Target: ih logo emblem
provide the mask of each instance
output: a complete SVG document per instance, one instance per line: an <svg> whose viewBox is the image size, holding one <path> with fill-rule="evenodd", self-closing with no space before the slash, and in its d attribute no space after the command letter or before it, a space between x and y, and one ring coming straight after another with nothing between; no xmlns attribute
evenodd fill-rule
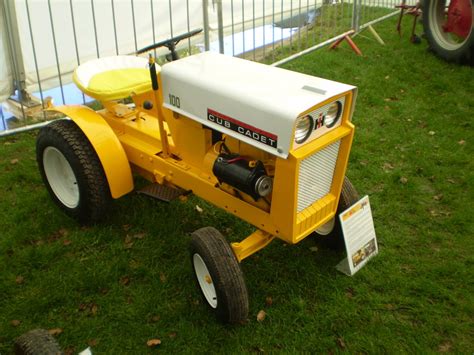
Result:
<svg viewBox="0 0 474 355"><path fill-rule="evenodd" d="M321 112L318 117L315 121L315 130L323 126L324 124L325 117Z"/></svg>

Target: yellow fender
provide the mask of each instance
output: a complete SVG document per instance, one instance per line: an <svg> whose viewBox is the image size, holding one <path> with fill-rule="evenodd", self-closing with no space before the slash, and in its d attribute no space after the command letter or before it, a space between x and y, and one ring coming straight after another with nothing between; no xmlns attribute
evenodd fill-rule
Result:
<svg viewBox="0 0 474 355"><path fill-rule="evenodd" d="M104 170L109 186L112 197L116 199L132 191L134 187L132 174L128 159L120 142L113 131L105 120L97 113L88 107L79 105L62 106L49 108L48 111L56 111L64 114L75 122L80 128L89 140L98 156Z"/></svg>

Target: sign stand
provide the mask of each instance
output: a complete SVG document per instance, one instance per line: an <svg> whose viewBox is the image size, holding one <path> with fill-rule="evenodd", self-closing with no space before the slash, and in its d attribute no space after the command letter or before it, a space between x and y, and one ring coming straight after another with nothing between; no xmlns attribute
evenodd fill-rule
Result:
<svg viewBox="0 0 474 355"><path fill-rule="evenodd" d="M336 268L343 273L349 276L353 275L358 271L374 256L378 253L378 248L370 205L368 196L365 196L356 203L346 210L342 212L339 216L343 233L347 257L338 264Z"/></svg>
<svg viewBox="0 0 474 355"><path fill-rule="evenodd" d="M348 261L347 257L340 262L336 265L336 269L341 272L347 275L348 276L352 276Z"/></svg>

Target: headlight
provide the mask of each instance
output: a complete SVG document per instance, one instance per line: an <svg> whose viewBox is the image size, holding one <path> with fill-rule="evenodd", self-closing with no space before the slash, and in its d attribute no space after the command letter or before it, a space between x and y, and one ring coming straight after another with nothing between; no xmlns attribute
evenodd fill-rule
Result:
<svg viewBox="0 0 474 355"><path fill-rule="evenodd" d="M303 143L310 135L312 131L314 124L314 122L311 116L307 115L308 116L299 117L296 122L295 137L295 141L298 145L299 144Z"/></svg>
<svg viewBox="0 0 474 355"><path fill-rule="evenodd" d="M335 101L334 103L330 104L330 105L325 115L325 118L324 123L327 128L330 128L334 126L340 118L342 110L342 105L340 101Z"/></svg>

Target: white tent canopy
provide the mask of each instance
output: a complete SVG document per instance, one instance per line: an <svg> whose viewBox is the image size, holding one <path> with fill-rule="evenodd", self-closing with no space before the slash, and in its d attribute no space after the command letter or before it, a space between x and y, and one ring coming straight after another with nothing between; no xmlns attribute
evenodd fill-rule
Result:
<svg viewBox="0 0 474 355"><path fill-rule="evenodd" d="M11 93L13 89L13 84L11 72L10 59L10 54L9 49L7 44L8 42L5 23L4 20L4 10L3 6L0 6L0 102L3 102Z"/></svg>
<svg viewBox="0 0 474 355"><path fill-rule="evenodd" d="M202 0L76 0L72 1L62 0L50 0L50 8L47 0L15 0L16 10L28 92L38 91L40 80L42 90L59 86L59 71L62 84L71 82L71 73L78 64L92 58L131 53L137 49L153 43L203 26ZM296 0L279 0L271 1L235 0L233 10L229 1L223 1L224 25L229 31L233 21L236 32L242 28L242 22L247 22L244 29L249 29L252 23L261 24L266 16L266 24L271 24L273 12L276 20L281 18L281 12L288 13L292 10L294 15L301 11ZM0 98L5 99L12 91L11 70L6 50L6 40L3 35L0 38L0 80ZM217 31L217 6L209 0L209 15L211 35L215 38ZM1 34L4 34L3 21L0 21Z"/></svg>

